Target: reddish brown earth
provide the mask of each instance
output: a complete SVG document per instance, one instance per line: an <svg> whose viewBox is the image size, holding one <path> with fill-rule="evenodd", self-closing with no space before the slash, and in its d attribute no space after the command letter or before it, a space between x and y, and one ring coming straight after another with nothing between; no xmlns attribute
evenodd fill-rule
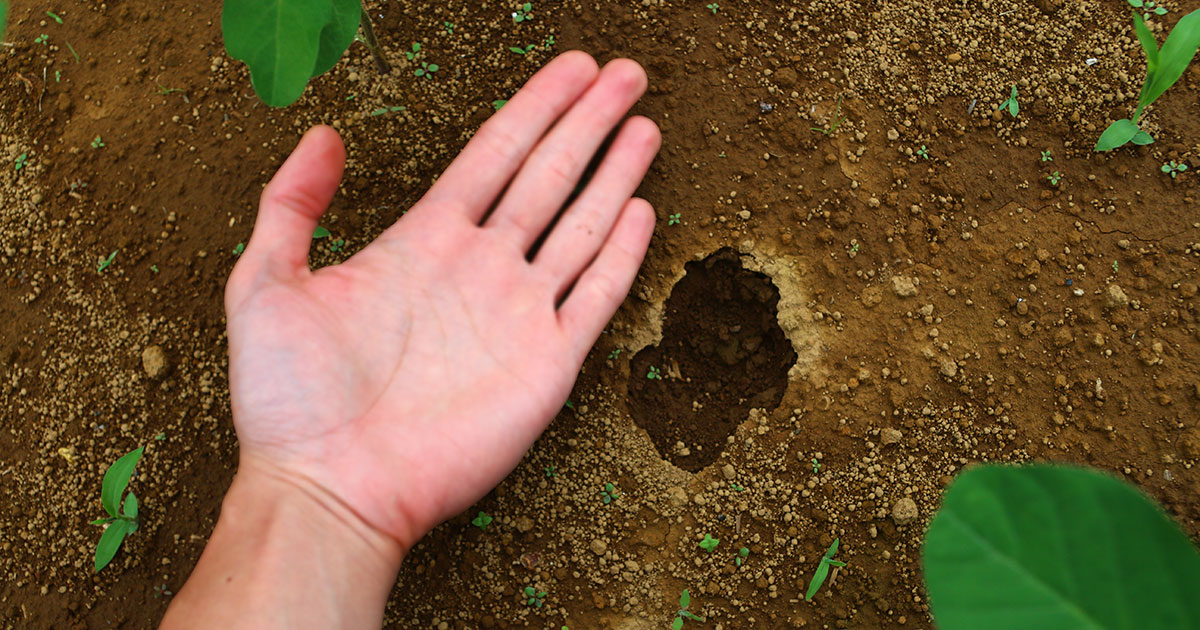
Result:
<svg viewBox="0 0 1200 630"><path fill-rule="evenodd" d="M221 294L238 245L249 237L258 192L306 127L327 122L342 131L351 152L346 182L324 224L334 237L314 243L313 265L335 264L366 244L412 204L501 100L558 51L581 47L603 60L628 55L647 66L652 88L637 111L661 122L665 148L640 193L655 204L662 221L632 295L588 360L568 407L512 476L473 509L434 531L408 558L389 607L388 628L667 628L684 587L709 628L929 628L918 563L922 533L952 475L973 462L1048 459L1102 467L1135 483L1159 500L1193 538L1200 532L1200 380L1197 299L1200 265L1200 68L1194 66L1149 112L1152 146L1097 155L1090 150L1103 126L1133 109L1144 63L1122 3L1000 0L952 5L911 1L722 3L715 14L696 2L534 3L534 21L514 25L515 2L370 3L396 69L379 77L359 46L294 107L271 111L256 100L243 67L222 51L218 3L62 0L51 7L18 2L0 53L0 326L1 408L0 621L13 628L153 628L203 548L234 470L236 446L229 415ZM131 487L142 501L143 524L104 573L91 571L100 479L109 462L142 444L148 448ZM817 559L836 536L846 563L810 604L802 596ZM440 70L433 79L416 79L401 52L417 40ZM994 111L1014 83L1022 95L1019 119ZM1157 36L1200 2L1187 0L1156 21ZM530 608L519 595L526 585L547 592L543 608ZM1159 171L1171 159L1191 166L1175 180ZM480 509L497 519L485 532L469 525ZM711 555L696 546L706 533L722 540ZM142 360L151 345L163 350L164 365ZM605 482L617 486L617 501L600 501ZM507 49L530 43L539 47L522 57ZM741 546L752 552L740 568L733 561Z"/></svg>

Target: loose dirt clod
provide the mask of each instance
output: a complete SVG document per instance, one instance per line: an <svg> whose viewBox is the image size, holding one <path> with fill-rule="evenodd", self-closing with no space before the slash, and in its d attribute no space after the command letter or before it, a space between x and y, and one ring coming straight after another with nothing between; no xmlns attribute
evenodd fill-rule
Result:
<svg viewBox="0 0 1200 630"><path fill-rule="evenodd" d="M896 525L901 526L907 525L917 519L918 515L918 509L914 500L908 497L905 497L898 500L893 506L891 516Z"/></svg>
<svg viewBox="0 0 1200 630"><path fill-rule="evenodd" d="M165 352L159 345L152 345L145 348L142 353L141 357L143 368L149 378L156 379L163 375L167 368L167 361Z"/></svg>

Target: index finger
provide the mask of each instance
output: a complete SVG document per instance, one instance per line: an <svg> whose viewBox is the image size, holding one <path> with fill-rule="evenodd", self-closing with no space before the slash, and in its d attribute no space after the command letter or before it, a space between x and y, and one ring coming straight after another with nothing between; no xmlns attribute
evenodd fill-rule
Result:
<svg viewBox="0 0 1200 630"><path fill-rule="evenodd" d="M424 197L431 207L457 207L475 223L479 223L547 130L566 112L594 81L598 74L598 65L589 54L578 51L561 54L538 72L495 114L480 129Z"/></svg>

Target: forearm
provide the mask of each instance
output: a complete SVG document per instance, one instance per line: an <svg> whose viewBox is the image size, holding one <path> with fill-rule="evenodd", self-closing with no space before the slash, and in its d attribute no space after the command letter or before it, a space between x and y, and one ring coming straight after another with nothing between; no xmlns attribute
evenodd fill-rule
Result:
<svg viewBox="0 0 1200 630"><path fill-rule="evenodd" d="M225 499L217 525L189 580L176 596L161 626L162 630L207 629L375 629L381 627L384 607L404 552L396 541L370 528L335 499L301 482L289 481L269 470L243 464Z"/></svg>

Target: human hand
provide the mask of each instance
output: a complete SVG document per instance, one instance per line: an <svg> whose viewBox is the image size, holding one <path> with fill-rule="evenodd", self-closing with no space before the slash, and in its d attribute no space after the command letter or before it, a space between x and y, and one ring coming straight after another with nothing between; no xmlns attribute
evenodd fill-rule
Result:
<svg viewBox="0 0 1200 630"><path fill-rule="evenodd" d="M531 262L527 255L562 207L597 149L645 90L646 75L634 61L617 60L600 70L587 54L572 51L551 62L487 122L421 201L370 245L340 265L310 271L306 262L312 234L340 182L345 155L339 136L326 126L311 129L265 190L251 240L230 277L226 292L230 353L230 391L241 452L240 476L265 473L335 503L373 530L393 539L405 550L435 525L465 509L504 479L563 404L587 353L627 294L646 251L655 222L653 208L633 194L658 150L661 136L653 122L638 116L625 121L589 185L562 215Z"/></svg>

